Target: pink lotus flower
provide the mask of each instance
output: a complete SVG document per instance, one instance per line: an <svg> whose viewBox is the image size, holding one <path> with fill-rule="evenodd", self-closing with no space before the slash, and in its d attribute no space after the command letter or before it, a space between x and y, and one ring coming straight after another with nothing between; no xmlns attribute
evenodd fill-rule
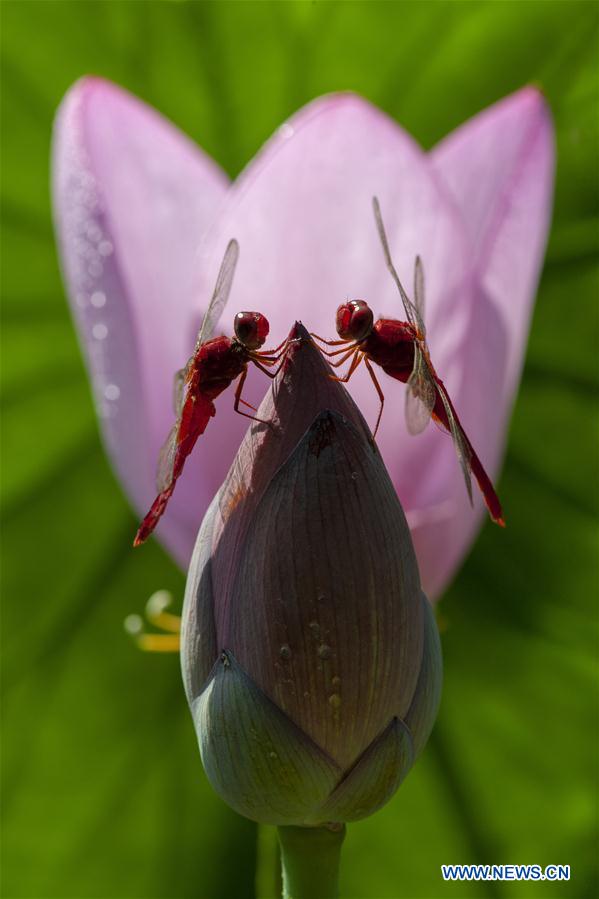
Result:
<svg viewBox="0 0 599 899"><path fill-rule="evenodd" d="M270 321L272 344L282 341L296 318L318 333L334 337L335 308L347 298L363 298L384 317L403 318L399 297L384 265L371 213L371 196L379 196L399 276L409 285L415 256L422 256L426 274L428 339L433 363L447 386L468 435L490 476L497 476L524 355L530 318L550 219L554 161L553 131L546 103L537 89L527 87L479 114L427 153L386 115L357 95L339 94L318 98L284 124L234 183L182 133L134 97L104 80L86 77L69 91L57 115L53 153L55 214L65 279L86 354L108 454L138 516L146 512L154 497L157 454L173 422L172 377L188 358L228 239L237 237L242 250L231 297L216 332L232 334L233 315L242 308L262 311ZM451 442L432 425L419 437L409 436L403 420L403 387L381 375L387 402L377 441L410 523L425 592L434 598L444 589L472 542L484 515L479 496L471 510ZM233 412L232 394L217 401L217 414L189 461L156 535L182 566L187 566L200 521L226 474L248 423ZM378 399L366 372L358 371L348 387L371 426L376 419ZM245 396L257 406L269 384L260 372L251 371Z"/></svg>

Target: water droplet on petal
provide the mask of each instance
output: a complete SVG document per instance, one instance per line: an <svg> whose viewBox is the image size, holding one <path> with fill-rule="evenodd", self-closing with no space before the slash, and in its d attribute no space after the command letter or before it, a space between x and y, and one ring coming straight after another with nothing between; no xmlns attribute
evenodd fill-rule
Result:
<svg viewBox="0 0 599 899"><path fill-rule="evenodd" d="M88 272L91 277L96 278L100 277L102 275L103 269L102 263L96 260L89 263Z"/></svg>
<svg viewBox="0 0 599 899"><path fill-rule="evenodd" d="M105 305L106 301L106 295L101 291L95 291L91 296L90 301L92 305L96 308L101 308Z"/></svg>
<svg viewBox="0 0 599 899"><path fill-rule="evenodd" d="M102 231L96 223L92 221L87 223L84 230L86 235L90 241L96 242L101 239L102 235Z"/></svg>
<svg viewBox="0 0 599 899"><path fill-rule="evenodd" d="M116 401L120 396L120 389L117 385L113 384L108 384L104 389L104 395L107 400Z"/></svg>
<svg viewBox="0 0 599 899"><path fill-rule="evenodd" d="M341 704L341 698L339 694L334 693L329 696L328 701L330 706L334 709L338 709Z"/></svg>
<svg viewBox="0 0 599 899"><path fill-rule="evenodd" d="M92 331L92 335L95 339L99 340L103 340L107 337L108 333L108 329L106 325L102 323L98 323L93 326Z"/></svg>
<svg viewBox="0 0 599 899"><path fill-rule="evenodd" d="M285 660L289 659L291 656L291 649L288 644L283 644L280 648L279 653L281 658Z"/></svg>
<svg viewBox="0 0 599 899"><path fill-rule="evenodd" d="M318 649L318 655L321 659L325 660L330 658L331 652L331 647L325 644L321 644Z"/></svg>

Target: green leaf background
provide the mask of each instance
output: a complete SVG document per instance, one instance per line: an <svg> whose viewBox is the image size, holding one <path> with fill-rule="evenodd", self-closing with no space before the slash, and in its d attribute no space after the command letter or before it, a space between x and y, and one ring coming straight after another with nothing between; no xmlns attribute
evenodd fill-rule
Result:
<svg viewBox="0 0 599 899"><path fill-rule="evenodd" d="M554 113L558 139L558 171L554 222L500 489L510 521L504 534L487 525L441 605L446 682L439 722L426 752L393 801L368 821L350 826L342 865L343 899L436 899L440 897L595 897L597 800L597 430L598 68L599 6L593 2L69 2L2 2L3 512L4 587L3 720L3 895L10 899L267 899L272 895L273 835L236 816L213 794L203 774L176 659L136 653L124 634L121 621L159 587L182 596L184 577L155 543L136 554L129 547L135 523L100 447L90 394L57 268L49 208L48 155L53 112L68 86L83 73L99 73L126 86L173 119L235 176L288 114L321 92L353 88L389 112L427 147L478 110L530 81L542 84ZM443 883L438 865L457 862L571 864L570 883Z"/></svg>

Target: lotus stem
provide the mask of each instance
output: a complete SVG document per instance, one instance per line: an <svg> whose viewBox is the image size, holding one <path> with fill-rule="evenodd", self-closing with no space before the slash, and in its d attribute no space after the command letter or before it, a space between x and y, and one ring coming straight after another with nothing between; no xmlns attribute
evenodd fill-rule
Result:
<svg viewBox="0 0 599 899"><path fill-rule="evenodd" d="M281 849L283 884L283 899L338 899L339 893L338 885L339 865L341 848L345 835L345 825L335 829L324 827L279 826L278 832Z"/></svg>

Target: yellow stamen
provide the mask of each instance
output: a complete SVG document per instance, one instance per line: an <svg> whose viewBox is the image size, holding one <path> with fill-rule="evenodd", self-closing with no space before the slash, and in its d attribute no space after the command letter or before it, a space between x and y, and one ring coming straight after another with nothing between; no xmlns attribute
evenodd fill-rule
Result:
<svg viewBox="0 0 599 899"><path fill-rule="evenodd" d="M146 617L149 623L167 633L157 634L145 632L143 619L138 615L129 615L125 620L124 625L125 629L133 638L138 648L144 651L153 652L178 652L180 648L180 637L181 621L180 617L164 611L172 601L172 597L167 591L161 590L151 596L146 605Z"/></svg>
<svg viewBox="0 0 599 899"><path fill-rule="evenodd" d="M146 617L149 622L159 629L172 633L179 634L181 627L181 617L164 611L172 603L172 596L167 590L161 590L153 594L148 601L146 605Z"/></svg>
<svg viewBox="0 0 599 899"><path fill-rule="evenodd" d="M139 649L149 652L159 652L163 653L176 652L180 651L180 639L179 635L155 634L147 634L145 633L138 636L135 641Z"/></svg>

